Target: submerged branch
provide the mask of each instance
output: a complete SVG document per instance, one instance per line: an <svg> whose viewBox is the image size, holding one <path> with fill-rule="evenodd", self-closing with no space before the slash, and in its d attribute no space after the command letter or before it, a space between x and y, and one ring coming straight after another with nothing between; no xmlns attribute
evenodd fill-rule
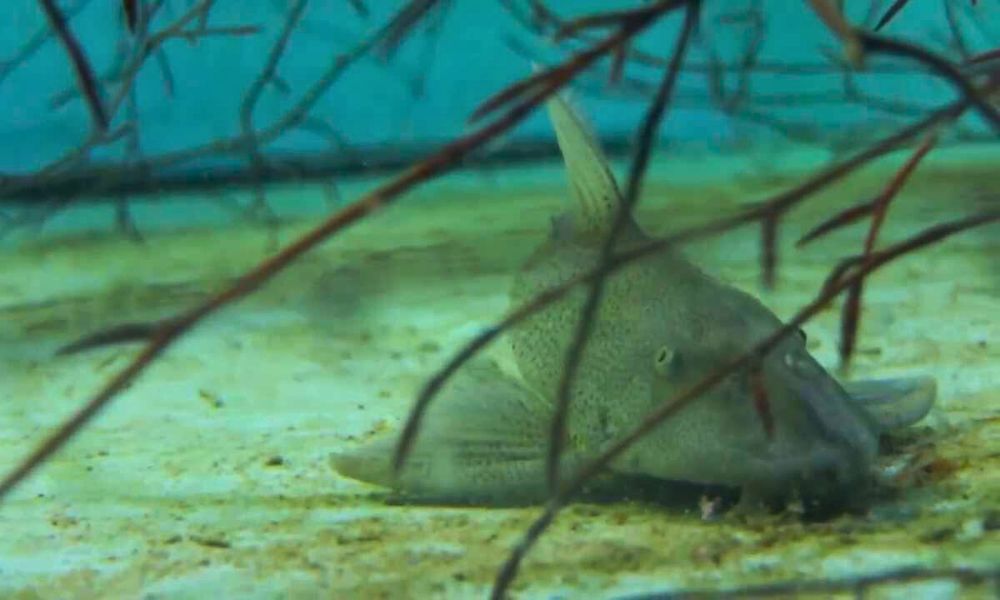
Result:
<svg viewBox="0 0 1000 600"><path fill-rule="evenodd" d="M621 23L618 31L592 46L589 50L580 53L576 56L604 55L617 48L647 28L664 15L686 4L686 0L661 0L652 5L629 11L615 11L614 16ZM565 68L567 63L540 72L515 83L488 98L477 107L469 118L470 122L474 122L529 95L544 82L554 77Z"/></svg>
<svg viewBox="0 0 1000 600"><path fill-rule="evenodd" d="M936 134L931 134L925 140L895 174L885 188L872 202L870 226L865 239L861 258L862 262L869 260L872 254L890 204L899 194L902 187L912 174L922 160L933 147L937 139ZM841 314L841 334L839 348L839 356L842 369L847 369L854 350L861 317L863 282L859 282L848 289Z"/></svg>
<svg viewBox="0 0 1000 600"><path fill-rule="evenodd" d="M79 42L69 29L66 19L54 0L38 0L51 27L66 50L77 78L81 94L85 99L96 129L103 132L108 129L110 122L109 114L104 105L93 69Z"/></svg>
<svg viewBox="0 0 1000 600"><path fill-rule="evenodd" d="M1000 134L1000 111L989 102L986 95L964 74L960 68L945 58L936 54L929 50L918 45L865 32L859 30L857 34L864 51L903 57L918 61L939 76L951 83L960 93L962 98L969 102L984 119Z"/></svg>

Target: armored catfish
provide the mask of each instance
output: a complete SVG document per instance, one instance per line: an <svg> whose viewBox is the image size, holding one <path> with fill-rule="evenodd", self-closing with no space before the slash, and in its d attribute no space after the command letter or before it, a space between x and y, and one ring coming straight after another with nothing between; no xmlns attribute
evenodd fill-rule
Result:
<svg viewBox="0 0 1000 600"><path fill-rule="evenodd" d="M857 495L869 483L880 432L914 423L930 410L937 392L933 379L921 378L839 383L807 352L803 335L789 335L758 365L758 381L763 383L774 426L770 436L761 423L749 371L736 372L658 427L615 461L608 473L740 487L747 503L777 503L793 495L834 503ZM636 426L652 409L775 331L782 322L755 298L702 272L678 251L672 250L642 259L610 275L572 388L563 476ZM504 503L540 500L546 493L545 458L558 381L586 293L582 287L521 323L508 334L517 372L506 372L490 358L474 358L457 373L430 408L411 455L400 474L394 475L389 464L397 439L393 435L332 458L335 469L346 476L395 489L416 500ZM608 163L586 126L562 98L549 101L549 113L565 163L574 201L569 212L553 220L552 232L518 272L510 294L514 306L595 267L621 198ZM651 238L632 220L619 238L618 251L649 242Z"/></svg>

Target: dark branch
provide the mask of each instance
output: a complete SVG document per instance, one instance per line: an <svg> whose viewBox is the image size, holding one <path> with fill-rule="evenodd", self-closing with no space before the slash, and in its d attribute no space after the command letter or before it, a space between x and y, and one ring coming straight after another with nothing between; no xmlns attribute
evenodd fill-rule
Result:
<svg viewBox="0 0 1000 600"><path fill-rule="evenodd" d="M50 25L66 50L76 75L81 93L86 101L96 128L100 131L106 131L109 126L109 117L101 99L100 91L92 68L81 46L69 29L65 17L53 0L38 0L45 13Z"/></svg>

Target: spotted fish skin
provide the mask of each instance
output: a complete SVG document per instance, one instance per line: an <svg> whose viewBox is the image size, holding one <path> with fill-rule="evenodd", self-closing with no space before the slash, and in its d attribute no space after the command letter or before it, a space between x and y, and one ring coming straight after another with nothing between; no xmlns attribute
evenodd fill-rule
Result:
<svg viewBox="0 0 1000 600"><path fill-rule="evenodd" d="M932 406L937 389L928 378L875 381L841 385L807 351L803 337L791 333L760 361L758 370L774 425L771 434L764 429L749 370L738 370L654 430L611 464L611 473L741 487L748 502L771 503L795 495L842 503L867 487L880 431L907 425L922 418ZM703 272L678 251L670 250L636 261L610 275L572 389L568 425L569 441L562 472L569 473L641 423L649 412L781 328L782 322L755 298ZM397 476L388 467L396 438L384 439L334 457L334 467L343 475L392 488L419 499L500 503L537 500L545 497L545 459L553 408L566 353L577 327L587 290L581 287L514 327L508 334L517 372L505 372L487 358L477 358L461 369L430 410L409 462ZM510 294L514 307L597 266L601 248L622 199L607 161L587 127L565 100L556 97L548 106L570 182L572 205L514 278ZM652 241L637 222L628 222L615 250L623 251Z"/></svg>

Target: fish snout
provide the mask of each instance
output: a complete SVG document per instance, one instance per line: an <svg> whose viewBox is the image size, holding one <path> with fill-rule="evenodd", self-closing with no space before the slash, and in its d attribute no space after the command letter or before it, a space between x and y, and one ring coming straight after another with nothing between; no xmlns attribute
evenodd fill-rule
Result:
<svg viewBox="0 0 1000 600"><path fill-rule="evenodd" d="M777 386L783 390L798 407L797 412L801 415L805 425L819 438L832 447L852 456L854 460L863 465L871 464L878 452L878 428L873 419L853 402L845 389L805 350L791 351L782 357L779 367L773 370Z"/></svg>

